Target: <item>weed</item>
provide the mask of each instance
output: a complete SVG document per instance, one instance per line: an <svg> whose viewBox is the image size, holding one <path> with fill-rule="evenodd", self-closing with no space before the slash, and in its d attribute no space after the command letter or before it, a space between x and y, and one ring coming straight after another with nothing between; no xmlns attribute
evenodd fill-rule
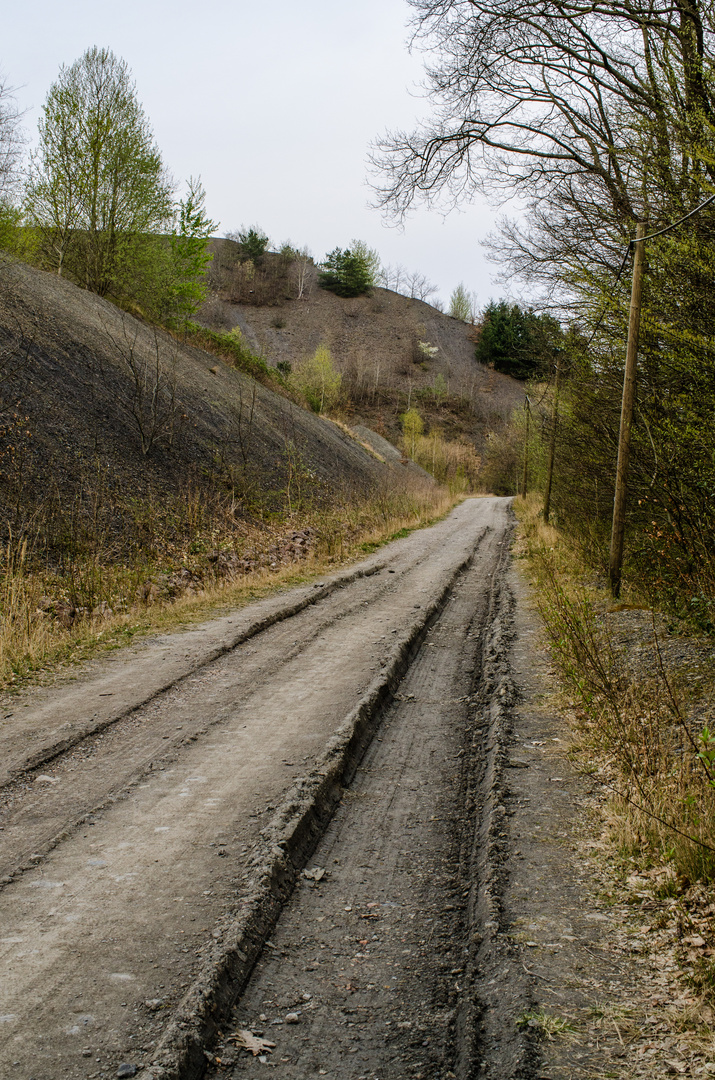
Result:
<svg viewBox="0 0 715 1080"><path fill-rule="evenodd" d="M516 1027L532 1029L540 1037L552 1040L557 1036L566 1036L575 1030L572 1024L564 1018L552 1015L542 1010L535 1012L524 1012L516 1021Z"/></svg>

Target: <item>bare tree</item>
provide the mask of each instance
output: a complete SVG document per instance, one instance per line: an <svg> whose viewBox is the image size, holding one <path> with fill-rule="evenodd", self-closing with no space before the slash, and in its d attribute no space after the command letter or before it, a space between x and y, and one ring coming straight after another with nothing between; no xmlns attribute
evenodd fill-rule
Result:
<svg viewBox="0 0 715 1080"><path fill-rule="evenodd" d="M378 282L384 288L397 292L401 292L403 283L406 273L405 267L400 264L393 266L389 264L381 266Z"/></svg>
<svg viewBox="0 0 715 1080"><path fill-rule="evenodd" d="M438 286L430 282L426 275L418 271L410 272L401 264L392 265L388 264L381 266L377 282L383 287L411 298L426 301L438 291Z"/></svg>
<svg viewBox="0 0 715 1080"><path fill-rule="evenodd" d="M570 287L594 261L613 269L636 220L664 221L695 206L715 182L715 29L712 6L700 0L488 0L411 0L415 41L431 50L427 63L427 87L435 105L433 116L413 132L391 132L378 143L375 160L380 171L378 202L391 213L405 214L416 199L453 203L479 190L501 196L518 193L532 212L527 229L506 228L500 254L514 253L517 267L553 281L565 276Z"/></svg>
<svg viewBox="0 0 715 1080"><path fill-rule="evenodd" d="M21 114L18 109L13 90L5 80L0 80L0 204L9 202L17 193L20 177L20 163L25 143L20 127Z"/></svg>
<svg viewBox="0 0 715 1080"><path fill-rule="evenodd" d="M419 299L425 302L438 291L438 286L434 284L421 272L416 271L406 273L406 281L405 285L407 293L411 298Z"/></svg>
<svg viewBox="0 0 715 1080"><path fill-rule="evenodd" d="M309 295L312 282L312 277L310 272L314 265L313 257L308 247L304 247L296 251L292 269L296 291L296 299L307 299Z"/></svg>
<svg viewBox="0 0 715 1080"><path fill-rule="evenodd" d="M177 347L171 338L154 327L146 329L134 318L123 316L121 326L121 335L114 334L105 324L105 333L110 343L113 357L125 378L123 391L119 397L119 404L130 420L138 437L141 453L147 456L155 446L171 446L178 427L177 379L176 370Z"/></svg>

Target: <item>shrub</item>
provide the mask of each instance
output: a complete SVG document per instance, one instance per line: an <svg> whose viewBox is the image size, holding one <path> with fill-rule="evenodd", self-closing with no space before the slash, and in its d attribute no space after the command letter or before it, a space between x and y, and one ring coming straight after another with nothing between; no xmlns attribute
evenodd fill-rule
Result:
<svg viewBox="0 0 715 1080"><path fill-rule="evenodd" d="M312 357L305 359L299 366L293 378L294 385L304 396L313 411L320 413L333 407L339 399L342 379L340 374L335 368L330 350L326 346L320 345Z"/></svg>
<svg viewBox="0 0 715 1080"><path fill-rule="evenodd" d="M248 228L242 227L237 233L236 237L241 246L241 251L240 255L241 259L246 261L251 260L255 265L260 263L269 243L269 238L259 226L252 226Z"/></svg>
<svg viewBox="0 0 715 1080"><path fill-rule="evenodd" d="M411 407L401 416L401 420L405 444L405 448L409 450L410 457L414 457L417 439L423 434L424 428L424 423L417 409Z"/></svg>

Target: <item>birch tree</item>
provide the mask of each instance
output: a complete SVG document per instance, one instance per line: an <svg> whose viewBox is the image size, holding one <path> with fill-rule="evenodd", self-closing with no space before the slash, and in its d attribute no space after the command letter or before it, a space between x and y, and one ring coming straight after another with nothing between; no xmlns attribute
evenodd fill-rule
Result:
<svg viewBox="0 0 715 1080"><path fill-rule="evenodd" d="M39 145L26 195L30 219L45 237L47 257L58 274L69 272L84 287L103 296L121 290L121 274L129 274L148 234L166 231L172 219L172 183L167 174L126 62L109 50L93 47L68 67L63 66L46 99L39 125Z"/></svg>

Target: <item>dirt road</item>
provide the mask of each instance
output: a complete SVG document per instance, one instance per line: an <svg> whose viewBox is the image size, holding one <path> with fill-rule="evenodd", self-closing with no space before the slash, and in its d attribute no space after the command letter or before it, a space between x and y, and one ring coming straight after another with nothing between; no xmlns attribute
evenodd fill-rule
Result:
<svg viewBox="0 0 715 1080"><path fill-rule="evenodd" d="M656 1075L648 1012L663 1000L658 964L646 960L630 906L599 894L592 828L595 807L591 781L574 775L565 752L563 720L550 708L550 663L524 580L508 563L511 514L508 499L467 500L442 523L393 543L354 568L185 632L159 637L88 668L76 681L11 699L0 729L0 1077L33 1080L138 1076L143 1080L257 1080L272 1068L287 1080L583 1080ZM686 1072L687 1053L672 1039L662 1066Z"/></svg>
<svg viewBox="0 0 715 1080"><path fill-rule="evenodd" d="M387 706L387 739L397 738L396 717L405 709L403 744L420 747L420 772L412 774L413 761L396 752L382 779L383 801L372 802L352 851L342 838L340 858L360 877L361 867L385 859L399 866L403 831L424 823L424 866L453 893L452 864L467 872L470 854L447 853L450 809L427 789L431 770L460 772L459 719L467 703L508 540L508 501L467 500L443 523L390 545L350 573L265 603L199 631L161 639L94 669L86 680L15 702L0 730L0 757L6 768L2 790L0 925L2 953L0 1075L34 1080L125 1074L153 1062L156 1076L196 1071L215 1029L331 814ZM448 935L458 968L464 907L456 904L435 923L435 935ZM447 1016L456 976L446 974L441 1010ZM358 897L343 904L345 920L360 918ZM413 902L424 871L421 867L413 883L402 881ZM317 891L337 886L330 871ZM360 800L360 780L347 799ZM386 743L374 742L368 762Z"/></svg>

